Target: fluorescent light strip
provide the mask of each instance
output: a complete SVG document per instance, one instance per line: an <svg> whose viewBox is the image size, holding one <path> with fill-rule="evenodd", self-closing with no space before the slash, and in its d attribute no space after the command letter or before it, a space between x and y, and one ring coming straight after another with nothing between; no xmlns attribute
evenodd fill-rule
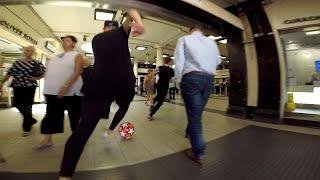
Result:
<svg viewBox="0 0 320 180"><path fill-rule="evenodd" d="M111 21L113 18L114 14L112 13L100 12L96 12L96 20L109 21Z"/></svg>
<svg viewBox="0 0 320 180"><path fill-rule="evenodd" d="M211 35L207 37L211 39L213 40L216 40L224 38L221 36L215 36Z"/></svg>
<svg viewBox="0 0 320 180"><path fill-rule="evenodd" d="M217 41L223 44L227 44L227 39L222 39L224 40Z"/></svg>
<svg viewBox="0 0 320 180"><path fill-rule="evenodd" d="M90 53L89 53L84 54L88 57L93 57L94 55Z"/></svg>
<svg viewBox="0 0 320 180"><path fill-rule="evenodd" d="M315 35L320 34L320 31L308 31L310 32L305 32L306 35Z"/></svg>

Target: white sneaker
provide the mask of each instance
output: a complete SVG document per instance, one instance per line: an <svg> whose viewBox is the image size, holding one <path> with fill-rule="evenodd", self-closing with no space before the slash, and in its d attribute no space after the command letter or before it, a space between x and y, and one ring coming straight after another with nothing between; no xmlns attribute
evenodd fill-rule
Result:
<svg viewBox="0 0 320 180"><path fill-rule="evenodd" d="M30 136L31 132L25 132L27 131L23 132L22 136L25 137Z"/></svg>

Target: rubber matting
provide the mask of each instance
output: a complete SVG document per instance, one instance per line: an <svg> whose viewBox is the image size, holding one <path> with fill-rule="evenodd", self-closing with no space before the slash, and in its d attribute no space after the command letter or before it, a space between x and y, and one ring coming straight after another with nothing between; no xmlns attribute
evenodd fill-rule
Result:
<svg viewBox="0 0 320 180"><path fill-rule="evenodd" d="M320 180L320 137L270 129L254 126L249 126L218 139L207 143L207 154L202 169L187 158L182 152L167 156L147 162L139 164L105 170L77 172L73 179L78 180L181 180L195 180L199 179L218 180ZM0 173L0 180L57 180L57 173Z"/></svg>

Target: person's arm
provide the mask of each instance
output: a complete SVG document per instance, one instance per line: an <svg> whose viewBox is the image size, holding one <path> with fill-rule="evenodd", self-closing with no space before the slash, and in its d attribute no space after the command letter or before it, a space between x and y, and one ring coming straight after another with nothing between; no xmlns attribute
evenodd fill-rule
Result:
<svg viewBox="0 0 320 180"><path fill-rule="evenodd" d="M2 93L3 85L10 77L10 75L6 74L0 84L0 93L1 91Z"/></svg>
<svg viewBox="0 0 320 180"><path fill-rule="evenodd" d="M81 73L82 66L83 62L83 59L81 55L78 55L75 59L75 66L74 71L70 77L65 83L63 87L62 86L58 94L58 97L62 98L69 89L72 84L77 80Z"/></svg>
<svg viewBox="0 0 320 180"><path fill-rule="evenodd" d="M182 75L185 62L185 56L184 39L182 38L181 37L178 41L175 51L174 59L175 65L175 76L178 83L180 83L182 79L183 73Z"/></svg>
<svg viewBox="0 0 320 180"><path fill-rule="evenodd" d="M141 17L137 10L133 9L131 9L127 14L125 22L124 21L123 26L125 30L128 35L130 34L131 28L133 28L133 30L132 34L134 37L143 34L145 30L142 21Z"/></svg>

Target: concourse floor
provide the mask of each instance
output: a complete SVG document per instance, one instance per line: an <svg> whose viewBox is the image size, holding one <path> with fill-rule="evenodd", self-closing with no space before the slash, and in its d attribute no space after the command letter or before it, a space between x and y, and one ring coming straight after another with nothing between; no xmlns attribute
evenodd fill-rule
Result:
<svg viewBox="0 0 320 180"><path fill-rule="evenodd" d="M178 99L176 103L165 103L156 116L156 120L152 122L146 120L148 109L144 103L144 98L137 96L132 104L128 113L124 120L134 123L136 132L132 140L123 141L116 132L106 140L101 137L103 128L110 123L110 120L101 120L94 133L87 144L84 152L79 162L75 179L216 179L289 179L320 179L319 169L320 153L320 146L319 142L320 130L300 127L274 125L242 120L223 115L223 108L227 102L224 98L211 97L203 117L204 135L208 149L203 168L198 167L184 156L182 152L190 147L188 140L184 138L184 131L186 124L186 117L183 105ZM40 141L42 137L39 133L39 122L30 137L21 137L21 116L13 108L0 111L0 150L8 162L0 164L0 179L21 179L25 180L32 179L56 179L59 168L65 141L70 134L69 126L66 119L65 133L54 136L54 147L40 151L32 149L32 146ZM34 105L34 115L40 122L45 112L45 105ZM113 115L117 108L114 104L111 110Z"/></svg>

